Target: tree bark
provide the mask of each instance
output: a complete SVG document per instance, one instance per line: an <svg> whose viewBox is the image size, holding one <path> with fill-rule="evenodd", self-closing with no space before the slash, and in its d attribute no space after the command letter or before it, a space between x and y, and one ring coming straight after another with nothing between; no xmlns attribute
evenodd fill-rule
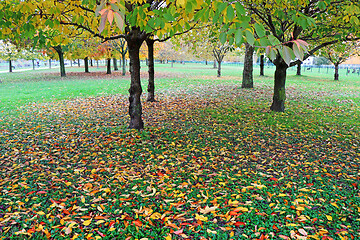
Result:
<svg viewBox="0 0 360 240"><path fill-rule="evenodd" d="M53 47L58 54L60 65L60 71L61 77L65 77L66 76L65 67L64 59L64 55L61 45L60 45ZM49 64L51 61L50 59L50 61Z"/></svg>
<svg viewBox="0 0 360 240"><path fill-rule="evenodd" d="M133 34L129 34L126 39L128 47L129 54L130 60L130 65L131 83L129 91L130 96L129 97L129 109L130 121L129 128L133 129L137 129L139 130L144 128L144 124L142 118L142 112L141 97L142 91L140 75L140 64L139 51L142 44L145 39L145 35L144 38L139 37L139 33L135 30L133 30Z"/></svg>
<svg viewBox="0 0 360 240"><path fill-rule="evenodd" d="M80 59L78 59L78 67L80 67Z"/></svg>
<svg viewBox="0 0 360 240"><path fill-rule="evenodd" d="M49 69L51 69L51 59L49 59Z"/></svg>
<svg viewBox="0 0 360 240"><path fill-rule="evenodd" d="M106 63L107 67L107 71L106 74L111 74L111 60L109 57L107 60L107 65Z"/></svg>
<svg viewBox="0 0 360 240"><path fill-rule="evenodd" d="M274 62L274 63L276 67L274 78L274 85L273 102L270 108L272 111L279 112L284 112L285 108L285 104L286 94L285 90L286 74L288 66L282 58L278 55Z"/></svg>
<svg viewBox="0 0 360 240"><path fill-rule="evenodd" d="M35 60L33 58L32 61L33 70L35 70Z"/></svg>
<svg viewBox="0 0 360 240"><path fill-rule="evenodd" d="M118 71L117 59L115 58L113 58L113 63L114 71Z"/></svg>
<svg viewBox="0 0 360 240"><path fill-rule="evenodd" d="M265 58L264 54L261 54L260 57L260 76L264 76L264 64L265 66L264 62L264 58Z"/></svg>
<svg viewBox="0 0 360 240"><path fill-rule="evenodd" d="M123 55L122 58L122 75L125 76L126 74L126 62L125 55Z"/></svg>
<svg viewBox="0 0 360 240"><path fill-rule="evenodd" d="M85 57L84 60L85 69L85 73L89 73L89 66L88 61L88 57Z"/></svg>
<svg viewBox="0 0 360 240"><path fill-rule="evenodd" d="M73 65L73 60L71 58L70 62L72 68Z"/></svg>
<svg viewBox="0 0 360 240"><path fill-rule="evenodd" d="M148 66L148 74L149 72L148 86L147 90L148 92L147 101L150 102L155 102L155 81L154 72L155 74L154 67L154 45L155 41L152 39L147 38L146 41L146 43L148 47L148 60L147 58Z"/></svg>
<svg viewBox="0 0 360 240"><path fill-rule="evenodd" d="M245 50L244 67L243 71L242 88L253 88L253 59L254 47L247 43L245 43Z"/></svg>
<svg viewBox="0 0 360 240"><path fill-rule="evenodd" d="M339 64L337 63L334 64L335 70L334 68L335 71L334 76L334 80L337 81L339 80Z"/></svg>
<svg viewBox="0 0 360 240"><path fill-rule="evenodd" d="M221 61L218 61L218 66L217 73L217 77L221 77Z"/></svg>
<svg viewBox="0 0 360 240"><path fill-rule="evenodd" d="M299 61L297 64L297 71L296 75L299 76L301 76L301 66L302 62Z"/></svg>
<svg viewBox="0 0 360 240"><path fill-rule="evenodd" d="M9 72L13 72L12 60L9 60Z"/></svg>
<svg viewBox="0 0 360 240"><path fill-rule="evenodd" d="M90 66L93 67L93 59L90 59Z"/></svg>
<svg viewBox="0 0 360 240"><path fill-rule="evenodd" d="M96 60L97 68L99 68L99 60Z"/></svg>
<svg viewBox="0 0 360 240"><path fill-rule="evenodd" d="M213 68L216 69L217 68L216 61L215 59L214 62Z"/></svg>

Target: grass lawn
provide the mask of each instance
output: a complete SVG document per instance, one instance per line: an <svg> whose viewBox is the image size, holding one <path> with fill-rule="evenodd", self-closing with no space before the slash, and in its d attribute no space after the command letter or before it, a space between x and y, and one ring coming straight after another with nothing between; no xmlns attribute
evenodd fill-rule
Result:
<svg viewBox="0 0 360 240"><path fill-rule="evenodd" d="M197 64L175 64L174 69L168 64L157 64L156 86L158 103L143 103L145 131L128 130L127 95L130 77L104 74L104 69L91 68L92 74L81 73L82 69L76 68L69 69L68 77L61 79L55 69L47 70L0 74L0 219L0 239L239 239L360 239L360 78L357 74L340 76L341 81L332 81L332 74L305 71L303 76L296 76L293 70L288 71L286 113L273 113L268 110L271 103L273 69L267 68L264 77L255 77L255 89L241 89L241 66L223 65L223 77L215 78L216 71L209 66ZM146 93L146 67L143 68L144 100Z"/></svg>

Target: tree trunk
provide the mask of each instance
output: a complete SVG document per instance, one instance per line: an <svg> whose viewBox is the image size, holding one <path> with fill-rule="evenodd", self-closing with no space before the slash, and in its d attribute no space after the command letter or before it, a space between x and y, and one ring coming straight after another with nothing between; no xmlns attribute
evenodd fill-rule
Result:
<svg viewBox="0 0 360 240"><path fill-rule="evenodd" d="M99 68L99 60L96 60L97 68Z"/></svg>
<svg viewBox="0 0 360 240"><path fill-rule="evenodd" d="M278 55L276 59L275 59L274 63L276 67L274 78L274 85L273 102L270 108L272 111L279 112L284 112L285 108L285 104L286 94L285 89L286 73L288 66L283 59L279 56Z"/></svg>
<svg viewBox="0 0 360 240"><path fill-rule="evenodd" d="M339 79L339 64L337 63L334 64L335 67L334 80L338 81Z"/></svg>
<svg viewBox="0 0 360 240"><path fill-rule="evenodd" d="M173 68L174 64L174 60L172 60L171 63L171 68Z"/></svg>
<svg viewBox="0 0 360 240"><path fill-rule="evenodd" d="M126 74L126 62L125 55L123 55L122 58L122 75L125 76Z"/></svg>
<svg viewBox="0 0 360 240"><path fill-rule="evenodd" d="M90 59L90 66L93 67L93 59Z"/></svg>
<svg viewBox="0 0 360 240"><path fill-rule="evenodd" d="M213 68L216 69L217 68L216 64L216 60L214 60L214 63Z"/></svg>
<svg viewBox="0 0 360 240"><path fill-rule="evenodd" d="M261 54L260 57L260 76L264 76L264 58L265 58L264 54Z"/></svg>
<svg viewBox="0 0 360 240"><path fill-rule="evenodd" d="M89 66L88 61L88 57L85 57L84 59L85 73L89 73Z"/></svg>
<svg viewBox="0 0 360 240"><path fill-rule="evenodd" d="M205 65L208 65L208 61L206 59L205 61Z"/></svg>
<svg viewBox="0 0 360 240"><path fill-rule="evenodd" d="M66 76L65 67L63 51L61 45L59 45L54 47L53 47L58 54L60 65L60 71L61 77L65 77ZM51 59L49 63L50 65L51 63Z"/></svg>
<svg viewBox="0 0 360 240"><path fill-rule="evenodd" d="M78 67L80 67L80 59L78 59Z"/></svg>
<svg viewBox="0 0 360 240"><path fill-rule="evenodd" d="M217 77L221 77L221 61L218 61L218 66L217 73Z"/></svg>
<svg viewBox="0 0 360 240"><path fill-rule="evenodd" d="M253 88L253 57L254 47L247 43L245 43L245 48L246 46L245 53L244 64L243 75L242 84L242 88Z"/></svg>
<svg viewBox="0 0 360 240"><path fill-rule="evenodd" d="M35 70L35 60L33 58L32 61L33 70Z"/></svg>
<svg viewBox="0 0 360 240"><path fill-rule="evenodd" d="M140 76L140 62L139 53L140 47L145 39L146 38L142 39L138 37L136 33L134 33L127 38L126 37L127 42L130 60L130 64L131 84L129 91L130 94L129 99L129 109L130 121L129 128L133 129L137 129L139 130L144 128L144 124L142 118L142 111L141 98L142 90Z"/></svg>
<svg viewBox="0 0 360 240"><path fill-rule="evenodd" d="M51 69L51 59L49 59L49 69Z"/></svg>
<svg viewBox="0 0 360 240"><path fill-rule="evenodd" d="M147 101L150 102L155 102L155 88L154 69L154 40L150 39L146 39L146 43L148 47L148 60L147 58L148 66L148 74L149 72L148 86L147 90L148 92Z"/></svg>
<svg viewBox="0 0 360 240"><path fill-rule="evenodd" d="M296 75L299 76L301 76L301 66L302 62L298 62L297 65L297 71Z"/></svg>
<svg viewBox="0 0 360 240"><path fill-rule="evenodd" d="M9 72L13 72L12 60L9 60Z"/></svg>
<svg viewBox="0 0 360 240"><path fill-rule="evenodd" d="M73 65L73 60L70 60L71 68Z"/></svg>
<svg viewBox="0 0 360 240"><path fill-rule="evenodd" d="M106 74L111 74L111 60L109 57L107 60L107 70Z"/></svg>
<svg viewBox="0 0 360 240"><path fill-rule="evenodd" d="M113 63L114 71L118 71L117 59L115 58L113 58Z"/></svg>

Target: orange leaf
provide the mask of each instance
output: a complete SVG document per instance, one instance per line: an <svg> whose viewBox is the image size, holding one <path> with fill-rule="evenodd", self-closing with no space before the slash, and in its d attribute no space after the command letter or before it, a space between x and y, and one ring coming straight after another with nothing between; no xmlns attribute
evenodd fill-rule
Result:
<svg viewBox="0 0 360 240"><path fill-rule="evenodd" d="M136 220L132 222L136 225L135 226L141 227L142 226L142 222L140 220Z"/></svg>

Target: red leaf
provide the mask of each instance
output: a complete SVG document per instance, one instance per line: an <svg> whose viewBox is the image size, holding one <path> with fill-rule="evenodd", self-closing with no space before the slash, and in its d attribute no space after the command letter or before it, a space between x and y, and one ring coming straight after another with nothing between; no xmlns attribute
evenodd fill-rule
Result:
<svg viewBox="0 0 360 240"><path fill-rule="evenodd" d="M96 230L98 234L102 237L105 237L106 235L97 230Z"/></svg>
<svg viewBox="0 0 360 240"><path fill-rule="evenodd" d="M25 195L29 195L35 193L35 191L32 191L28 193Z"/></svg>
<svg viewBox="0 0 360 240"><path fill-rule="evenodd" d="M269 179L273 181L278 181L278 179L273 177Z"/></svg>
<svg viewBox="0 0 360 240"><path fill-rule="evenodd" d="M39 191L35 194L47 194L47 192L45 191Z"/></svg>
<svg viewBox="0 0 360 240"><path fill-rule="evenodd" d="M243 222L237 222L234 224L236 227L243 226L247 225Z"/></svg>
<svg viewBox="0 0 360 240"><path fill-rule="evenodd" d="M183 229L181 229L177 231L174 231L174 234L179 235L183 233Z"/></svg>

